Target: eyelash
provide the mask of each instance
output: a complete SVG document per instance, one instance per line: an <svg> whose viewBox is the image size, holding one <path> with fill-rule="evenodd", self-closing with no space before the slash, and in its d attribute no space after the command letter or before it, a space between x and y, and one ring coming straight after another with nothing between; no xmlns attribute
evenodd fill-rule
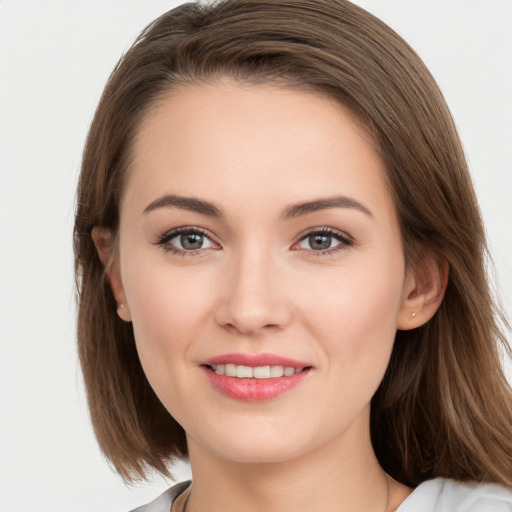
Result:
<svg viewBox="0 0 512 512"><path fill-rule="evenodd" d="M297 247L299 243L300 243L312 235L325 235L334 239L340 242L339 244L333 247L323 250L304 249L311 255L316 257L329 256L353 246L354 242L353 238L341 231L328 227L324 227L320 228L312 228L301 234L299 240L291 247ZM294 250L300 250L299 248Z"/></svg>
<svg viewBox="0 0 512 512"><path fill-rule="evenodd" d="M307 238L313 235L325 235L334 239L340 242L338 245L324 250L304 249L309 254L318 257L331 255L354 245L354 240L347 234L329 227L324 227L320 228L312 228L301 234L297 242L292 245L292 250L302 250L297 246ZM185 257L203 254L207 248L201 248L193 250L187 250L178 248L169 243L173 239L183 234L198 234L209 240L215 246L220 248L220 245L215 242L209 234L200 228L192 226L177 228L165 233L154 242L155 245L161 246L164 251Z"/></svg>
<svg viewBox="0 0 512 512"><path fill-rule="evenodd" d="M213 245L220 247L217 243L213 241L211 236L205 231L200 228L192 226L187 226L185 227L177 228L163 234L155 243L155 245L161 246L164 251L178 255L183 257L204 254L205 249L201 248L193 250L186 250L176 247L169 243L172 239L184 234L198 234L211 241Z"/></svg>

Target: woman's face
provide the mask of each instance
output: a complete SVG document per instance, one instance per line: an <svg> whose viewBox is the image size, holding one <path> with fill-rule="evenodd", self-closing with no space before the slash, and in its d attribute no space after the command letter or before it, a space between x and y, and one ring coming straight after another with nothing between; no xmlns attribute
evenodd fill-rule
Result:
<svg viewBox="0 0 512 512"><path fill-rule="evenodd" d="M412 281L406 274L397 217L385 180L383 163L372 147L371 139L359 122L339 105L322 96L270 86L240 85L227 80L209 85L185 87L174 92L149 113L138 133L121 208L118 298L126 304L120 316L132 322L139 354L145 373L160 400L186 431L189 444L229 460L255 462L288 460L323 447L341 445L356 449L368 442L369 403L387 368L398 323L408 314L406 301Z"/></svg>

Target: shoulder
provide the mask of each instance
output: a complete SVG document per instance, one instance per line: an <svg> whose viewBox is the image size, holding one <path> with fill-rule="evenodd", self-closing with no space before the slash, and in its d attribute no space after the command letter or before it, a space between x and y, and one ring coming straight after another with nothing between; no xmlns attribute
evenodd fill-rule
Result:
<svg viewBox="0 0 512 512"><path fill-rule="evenodd" d="M512 512L512 489L498 485L473 482L460 482L442 478L438 478L421 483L395 512L486 512L490 511L497 512Z"/></svg>
<svg viewBox="0 0 512 512"><path fill-rule="evenodd" d="M188 488L191 482L186 480L185 482L181 482L173 486L166 491L154 500L147 504L136 508L130 512L170 512L173 501L183 492Z"/></svg>

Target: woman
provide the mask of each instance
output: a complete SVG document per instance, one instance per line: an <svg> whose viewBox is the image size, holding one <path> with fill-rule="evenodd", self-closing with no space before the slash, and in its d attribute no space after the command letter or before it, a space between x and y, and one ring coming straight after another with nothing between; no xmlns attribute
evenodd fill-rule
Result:
<svg viewBox="0 0 512 512"><path fill-rule="evenodd" d="M431 75L407 44L382 22L347 1L286 1L227 0L211 6L187 4L165 14L146 29L116 67L104 91L86 145L78 194L75 245L79 293L79 346L93 424L102 450L125 479L141 478L152 468L168 475L167 463L189 456L194 483L177 485L144 510L316 510L407 511L436 510L512 510L512 398L498 358L506 344L486 281L484 231L461 146L448 109Z"/></svg>

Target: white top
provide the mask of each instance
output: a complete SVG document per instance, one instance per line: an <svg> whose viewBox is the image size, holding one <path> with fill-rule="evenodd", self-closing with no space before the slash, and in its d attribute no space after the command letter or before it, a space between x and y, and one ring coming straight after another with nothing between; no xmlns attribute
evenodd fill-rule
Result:
<svg viewBox="0 0 512 512"><path fill-rule="evenodd" d="M398 508L395 512L512 512L512 490L495 484L483 484L475 482L466 482L462 483L447 479L438 478L421 483ZM135 509L130 512L170 512L173 500L190 485L190 481L178 483L166 491L155 500L148 504Z"/></svg>
<svg viewBox="0 0 512 512"><path fill-rule="evenodd" d="M439 478L421 483L398 508L395 512L512 512L512 489L493 484L483 484L475 482L459 482L447 479Z"/></svg>

